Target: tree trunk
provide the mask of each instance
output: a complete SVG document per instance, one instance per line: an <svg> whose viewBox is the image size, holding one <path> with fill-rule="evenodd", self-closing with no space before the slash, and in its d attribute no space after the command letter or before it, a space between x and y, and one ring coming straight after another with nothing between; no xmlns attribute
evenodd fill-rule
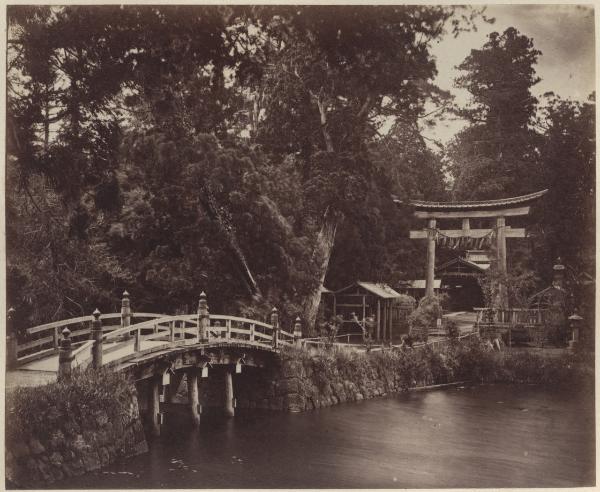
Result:
<svg viewBox="0 0 600 492"><path fill-rule="evenodd" d="M327 110L327 106L324 100L322 89L321 93L315 97L319 111L320 117L321 129L322 133L326 146L327 152L334 152L334 148L332 139L328 129Z"/></svg>
<svg viewBox="0 0 600 492"><path fill-rule="evenodd" d="M304 305L304 313L309 336L315 334L315 328L321 296L321 289L323 286L332 250L334 245L336 230L341 217L338 213L328 208L325 213L323 219L323 223L317 237L315 248L313 254L313 260L317 263L319 281L311 292L308 293Z"/></svg>
<svg viewBox="0 0 600 492"><path fill-rule="evenodd" d="M235 266L237 267L243 279L249 293L257 300L263 297L260 289L254 278L244 254L231 227L224 223L220 215L211 204L210 198L205 195L211 191L204 190L199 200L208 216L217 224L222 234L226 237L228 249Z"/></svg>

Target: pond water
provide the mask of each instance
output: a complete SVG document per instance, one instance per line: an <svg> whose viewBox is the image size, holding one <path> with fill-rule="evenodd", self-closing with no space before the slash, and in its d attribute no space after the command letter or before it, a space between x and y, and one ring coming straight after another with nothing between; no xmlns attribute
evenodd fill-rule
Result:
<svg viewBox="0 0 600 492"><path fill-rule="evenodd" d="M150 453L123 461L104 470L54 484L60 488L381 488L508 487L554 487L595 485L595 431L593 394L574 390L567 391L528 385L484 385L405 394L296 414L259 413L237 415L234 419L204 418L199 429L190 432L184 424L167 429L159 439L152 441Z"/></svg>

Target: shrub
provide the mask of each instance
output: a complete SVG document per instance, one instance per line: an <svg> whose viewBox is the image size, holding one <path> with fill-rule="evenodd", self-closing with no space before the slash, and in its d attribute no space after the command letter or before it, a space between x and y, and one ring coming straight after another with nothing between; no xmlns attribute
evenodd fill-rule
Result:
<svg viewBox="0 0 600 492"><path fill-rule="evenodd" d="M442 318L442 308L438 297L434 296L428 296L421 299L417 308L408 316L408 322L410 330L409 333L414 339L426 341L427 339L429 329L436 327L437 319Z"/></svg>
<svg viewBox="0 0 600 492"><path fill-rule="evenodd" d="M7 394L6 408L7 436L9 440L18 439L25 435L33 435L42 440L52 432L58 422L69 418L81 425L93 418L101 411L110 419L116 418L129 409L124 406L129 404L135 386L122 374L104 370L89 370L82 371L74 370L70 381L53 382L46 385L34 387L19 387Z"/></svg>
<svg viewBox="0 0 600 492"><path fill-rule="evenodd" d="M448 332L448 337L450 338L457 339L459 335L459 331L458 326L456 322L452 320L448 320L446 324L447 334Z"/></svg>

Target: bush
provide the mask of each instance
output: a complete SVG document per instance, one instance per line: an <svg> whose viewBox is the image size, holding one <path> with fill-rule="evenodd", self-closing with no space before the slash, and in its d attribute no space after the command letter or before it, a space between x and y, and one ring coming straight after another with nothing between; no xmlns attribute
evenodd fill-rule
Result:
<svg viewBox="0 0 600 492"><path fill-rule="evenodd" d="M105 413L109 419L117 418L124 412L130 410L124 406L129 404L135 387L123 374L104 370L89 370L82 371L74 370L70 381L53 382L46 385L34 387L19 387L7 394L6 409L7 439L18 439L25 435L32 435L42 440L50 434L60 421L71 419L81 425L87 422L101 412Z"/></svg>
<svg viewBox="0 0 600 492"><path fill-rule="evenodd" d="M428 296L421 299L417 308L408 316L408 322L410 330L409 332L412 338L423 341L427 340L429 330L436 327L437 320L442 317L442 309L440 301L437 296Z"/></svg>

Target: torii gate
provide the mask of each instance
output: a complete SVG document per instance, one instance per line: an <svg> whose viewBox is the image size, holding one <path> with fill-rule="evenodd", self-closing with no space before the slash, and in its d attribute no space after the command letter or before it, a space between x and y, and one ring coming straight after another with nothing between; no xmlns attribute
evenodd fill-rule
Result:
<svg viewBox="0 0 600 492"><path fill-rule="evenodd" d="M526 234L525 228L513 228L506 225L506 217L521 216L529 215L531 204L549 191L545 190L517 197L503 199L479 201L445 202L434 202L415 200L410 200L409 204L415 209L414 215L419 218L428 220L427 227L422 230L416 230L410 231L410 239L427 239L426 296L433 295L434 291L435 248L436 240L439 234L449 238L482 238L495 236L496 240L498 272L503 276L507 271L506 250L506 238L524 238ZM437 219L462 219L462 229L437 230ZM495 219L495 226L491 229L470 229L470 218L478 218ZM506 307L507 298L504 286L499 285L499 307ZM397 203L403 203L399 200L393 200Z"/></svg>

